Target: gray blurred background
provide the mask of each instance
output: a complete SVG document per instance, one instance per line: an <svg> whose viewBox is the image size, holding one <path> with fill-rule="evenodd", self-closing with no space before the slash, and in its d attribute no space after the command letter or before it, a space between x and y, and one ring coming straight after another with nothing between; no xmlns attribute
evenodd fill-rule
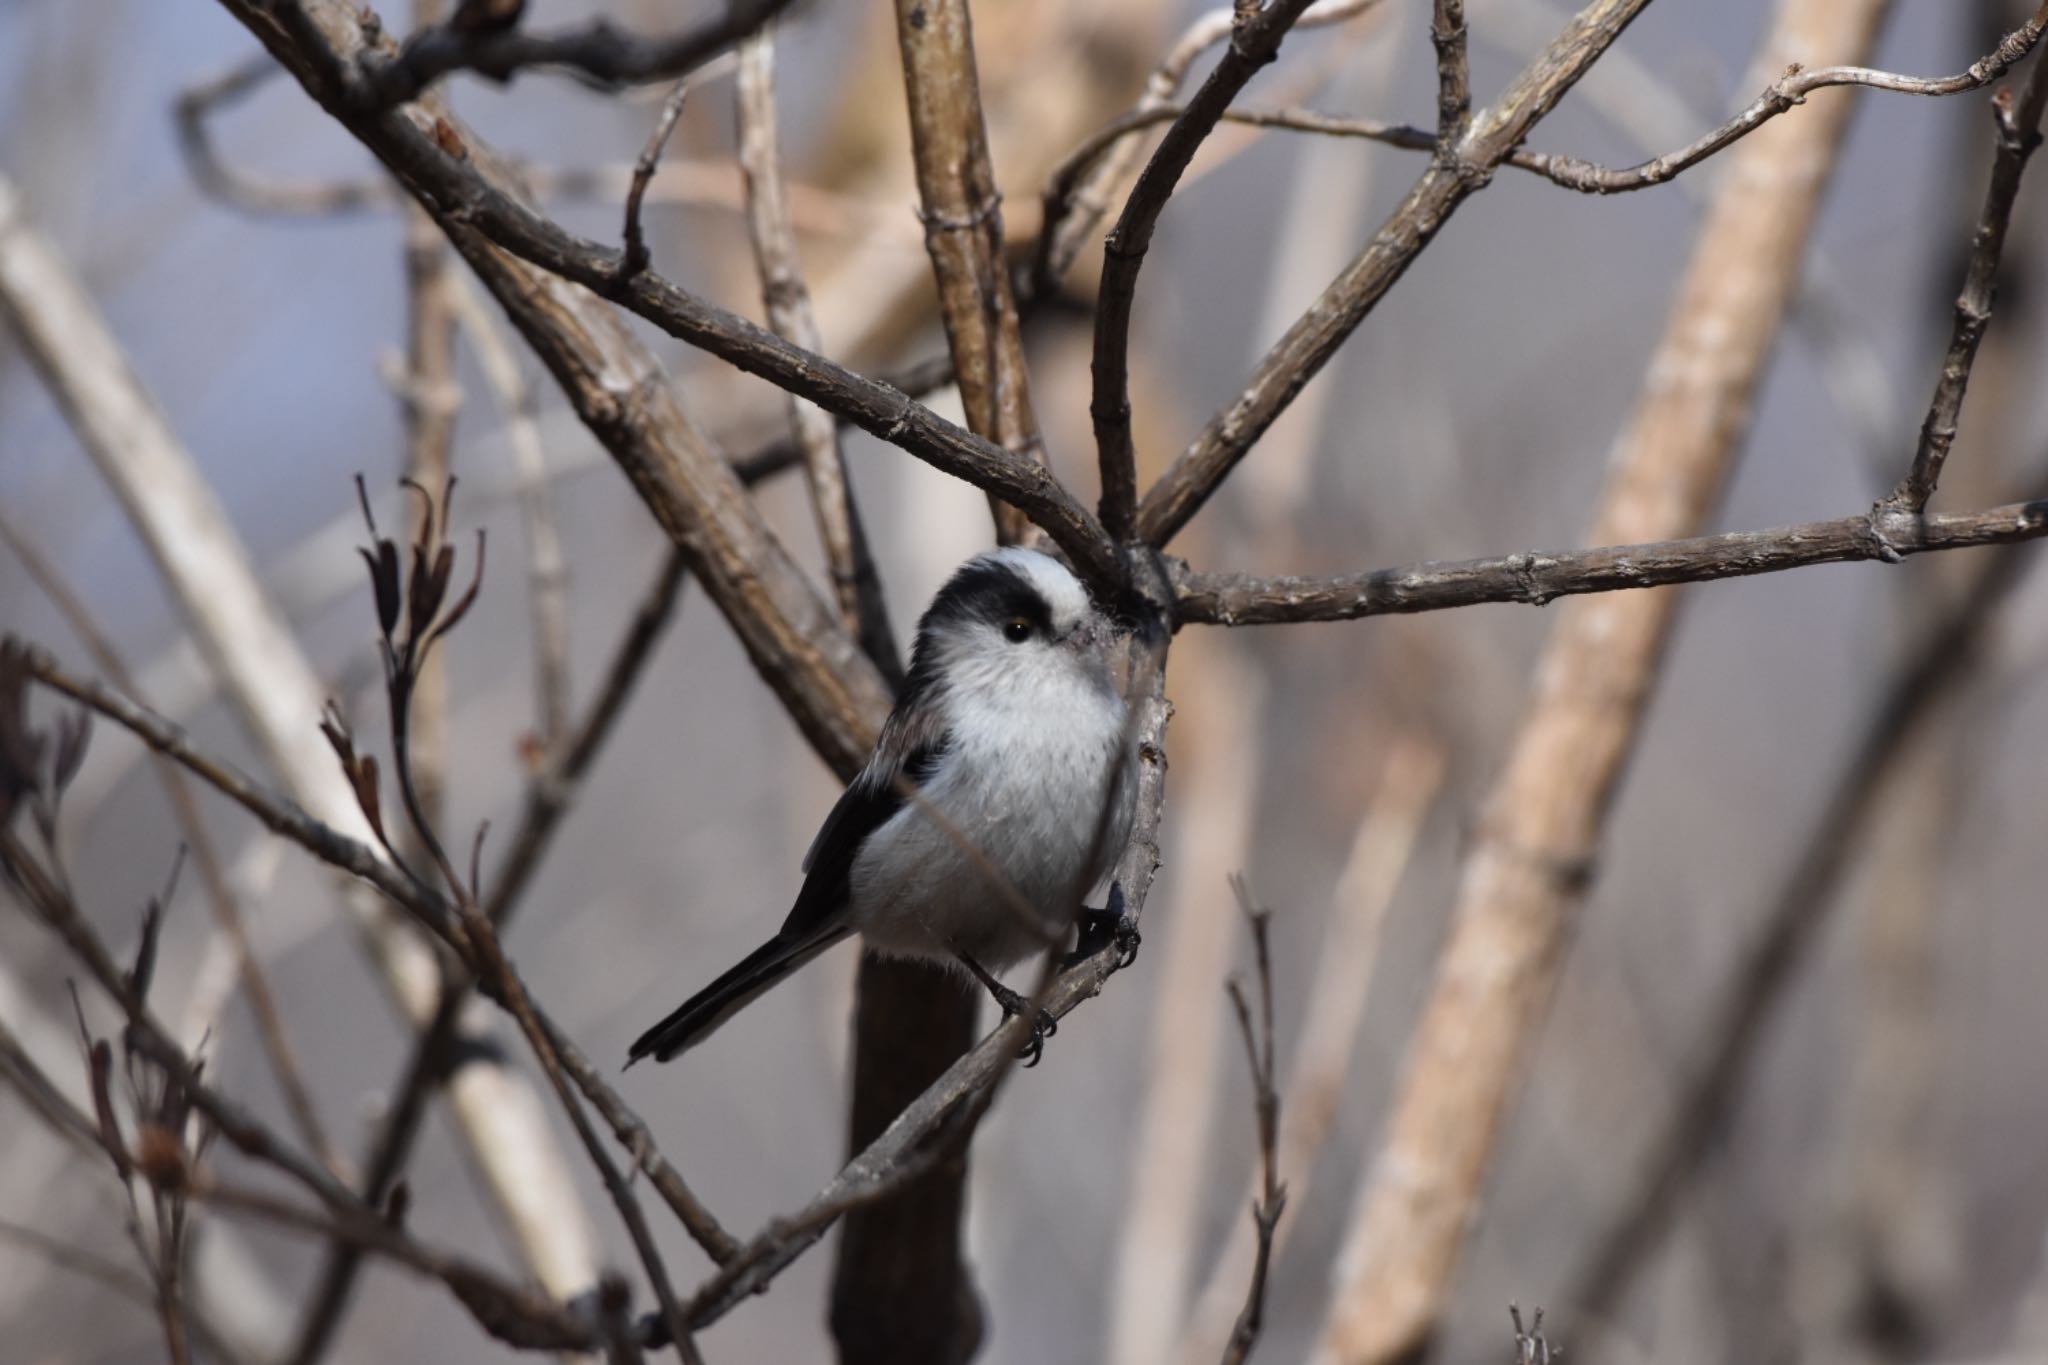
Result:
<svg viewBox="0 0 2048 1365"><path fill-rule="evenodd" d="M1505 1360L1506 1303L1546 1304L1571 1357L1608 1361L2048 1359L2048 1069L2044 873L2040 585L2024 582L1914 773L1948 817L1911 866L1862 856L1675 1225L1611 1321L1575 1318L1566 1286L1706 1044L1700 1021L1799 853L1908 631L1957 571L1938 561L1823 568L1694 589L1459 1282L1445 1359ZM1243 1203L1255 1151L1248 1085L1221 983L1246 955L1224 874L1241 869L1273 917L1283 1076L1348 851L1397 748L1441 756L1443 779L1394 892L1328 1140L1292 1187L1263 1360L1301 1359L1321 1319L1362 1162L1369 1160L1479 797L1513 730L1545 614L1504 606L1362 623L1184 634L1174 652L1165 864L1139 960L1008 1087L976 1144L969 1238L990 1318L986 1362L1166 1361ZM403 458L400 411L379 364L402 340L401 224L393 211L255 218L204 198L177 154L171 99L256 50L247 33L206 0L8 0L0 6L0 167L90 287L140 374L207 472L308 650L370 735L382 724L350 476L388 488ZM1331 571L1575 545L1690 245L1713 162L1672 186L1599 200L1509 172L1456 219L1176 548L1206 568ZM701 597L685 605L529 897L508 945L557 1018L599 1062L779 923L834 785ZM1942 101L1866 95L1819 230L1808 299L1777 353L1720 526L1752 528L1859 512L1903 469L1927 398L1992 140L1983 94ZM1134 393L1142 458L1162 468L1404 191L1419 162L1387 148L1226 131L1168 212L1140 287ZM812 0L783 29L780 99L792 178L829 194L801 242L832 352L871 371L938 352L887 7ZM735 1232L799 1205L837 1167L853 953L841 949L674 1067L635 1069L621 1084L686 1175ZM211 749L256 762L203 676L135 535L10 337L0 336L0 504L56 562L164 708ZM328 1125L359 1150L402 1064L406 1042L320 871L208 797ZM1148 0L982 0L975 21L1011 236L1028 235L1049 161L1121 108L1194 7ZM510 826L524 783L518 743L535 715L520 531L501 411L465 356L457 527L488 526L494 553L481 603L452 642L451 830ZM1767 0L1663 0L1540 129L1532 145L1622 164L1677 144L1753 97ZM584 702L664 543L636 498L530 363L570 565L575 701ZM2044 258L2039 174L2013 228L2011 286L1940 505L1954 510L2018 497L2039 465L2048 395L2032 287ZM180 837L132 743L103 725L68 812L79 899L122 946ZM1435 94L1424 0L1393 0L1373 22L1298 36L1251 98L1422 122ZM901 636L950 566L989 537L981 495L861 436L849 450ZM152 1316L0 1238L0 1362L153 1360L163 1349ZM457 78L451 100L497 148L554 168L630 164L655 108L531 74L507 91ZM0 1217L122 1257L116 1190L0 1092ZM440 1288L373 1264L332 1359L453 1361L499 1357ZM285 79L219 120L234 165L283 181L370 177L369 158ZM701 1339L714 1362L826 1359L824 1247ZM730 204L665 202L649 212L656 265L691 287L759 315L745 238ZM1057 472L1092 497L1084 315L1055 309L1029 328L1039 407ZM509 1270L514 1265L436 1114L413 1164L414 1228ZM22 915L0 915L0 1014L71 1062L64 959ZM1880 62L1916 74L1960 70L2020 6L1899 0ZM1921 1059L1877 1050L1876 907L1901 887L1917 897ZM648 336L732 452L780 430L776 394L652 333ZM1470 0L1478 95L1489 96L1561 22L1538 0ZM1859 1224L1870 1087L1907 1086L1906 1162L1877 1183L1911 1245ZM171 909L157 1002L172 1019L221 956L191 881ZM319 1249L238 1226L251 1299L289 1317ZM731 151L731 75L722 71L694 93L669 155L717 170ZM0 554L0 622L86 669L83 651L11 557ZM267 1116L282 1109L237 1000L213 1039L215 1078ZM1859 1330L1862 1276L1910 1296L1916 1338L1889 1356ZM800 486L784 479L761 502L807 564L819 562ZM619 214L612 193L554 205L577 229L610 238ZM699 5L628 0L604 8L646 29L686 22ZM588 1171L586 1195L610 1262L632 1254ZM664 1217L662 1247L685 1286L707 1263ZM537 27L596 7L534 0ZM1895 856L1909 839L1881 820L1867 846ZM707 171L704 199L731 198L736 178Z"/></svg>

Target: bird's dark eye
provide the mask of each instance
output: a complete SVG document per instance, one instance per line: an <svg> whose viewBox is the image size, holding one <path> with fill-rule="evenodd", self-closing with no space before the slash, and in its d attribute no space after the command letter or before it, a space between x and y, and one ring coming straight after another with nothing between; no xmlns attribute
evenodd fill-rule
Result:
<svg viewBox="0 0 2048 1365"><path fill-rule="evenodd" d="M1029 639L1033 633L1033 626L1027 618L1016 616L1008 619L1003 626L1003 633L1006 639L1013 643L1021 643Z"/></svg>

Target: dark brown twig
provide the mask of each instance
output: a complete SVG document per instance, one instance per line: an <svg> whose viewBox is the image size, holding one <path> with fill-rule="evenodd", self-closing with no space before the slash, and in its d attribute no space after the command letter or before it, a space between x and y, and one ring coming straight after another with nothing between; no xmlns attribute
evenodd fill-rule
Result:
<svg viewBox="0 0 2048 1365"><path fill-rule="evenodd" d="M1997 138L1992 170L1980 218L1975 229L1963 286L1955 303L1952 335L1909 471L1885 501L1884 506L1911 514L1923 511L1934 491L1956 436L1960 411L1977 355L1995 303L2004 245L2025 166L2041 141L2040 123L2048 98L2048 60L2037 60L2015 101L2010 90L2001 90L1992 102ZM2036 34L2048 19L2047 3L2033 22Z"/></svg>
<svg viewBox="0 0 2048 1365"><path fill-rule="evenodd" d="M670 36L648 37L622 31L603 16L579 26L546 33L528 33L511 26L487 32L467 31L455 22L430 26L409 37L397 57L368 62L360 98L373 110L414 99L433 82L456 71L469 70L503 83L529 67L564 68L592 85L609 88L679 79L727 50L789 6L791 0L730 0L715 18Z"/></svg>
<svg viewBox="0 0 2048 1365"><path fill-rule="evenodd" d="M1453 152L1469 130L1471 122L1471 98L1467 25L1463 0L1433 0L1431 35L1436 52L1438 79L1438 118L1435 144L1446 153Z"/></svg>
<svg viewBox="0 0 2048 1365"><path fill-rule="evenodd" d="M2048 25L2048 5L2044 5L2021 26L2005 36L1993 51L1954 77L1916 77L1859 66L1831 66L1808 69L1793 67L1738 115L1683 148L1628 168L1610 168L1562 155L1527 153L1513 161L1569 189L1598 194L1627 192L1665 183L1802 103L1812 93L1829 87L1854 86L1919 96L1947 96L1979 89L1991 84L2034 49Z"/></svg>
<svg viewBox="0 0 2048 1365"><path fill-rule="evenodd" d="M413 570L401 583L387 582L385 567L399 558L385 553L390 541L379 541L376 555L365 552L378 592L393 768L413 834L433 859L459 929L453 943L465 962L517 1022L626 1227L683 1361L701 1364L650 1229L636 1197L594 1129L564 1071L551 1027L544 1026L523 984L505 956L493 925L477 903L478 889L453 868L417 784L409 718L419 679L432 661L433 648L459 624L477 595L483 572L481 532L472 587L443 609L454 566L446 492L438 505L427 493L410 561ZM397 612L380 604L404 599L406 631L402 639L393 633Z"/></svg>
<svg viewBox="0 0 2048 1365"><path fill-rule="evenodd" d="M1098 293L1093 353L1093 388L1090 411L1096 438L1102 491L1099 517L1105 533L1118 544L1129 539L1136 525L1137 492L1129 394L1128 351L1136 283L1158 221L1182 174L1225 110L1258 70L1273 60L1286 33L1310 0L1276 0L1268 9L1241 10L1227 51L1154 151L1104 244L1104 267Z"/></svg>
<svg viewBox="0 0 2048 1365"><path fill-rule="evenodd" d="M129 986L125 975L58 881L30 857L14 835L0 831L0 859L27 908L52 931L122 1011L126 1019L124 1046L159 1070L166 1083L240 1153L281 1172L320 1200L320 1210L304 1209L270 1195L253 1196L272 1219L321 1236L352 1238L420 1273L442 1280L490 1334L513 1345L552 1350L588 1349L592 1335L559 1306L480 1267L426 1247L392 1227L387 1220L323 1170L294 1152L264 1125L201 1080L198 1067ZM216 1190L192 1169L191 1155L182 1146L157 1154L160 1162L171 1163L182 1194L216 1202ZM361 855L382 865L366 848ZM113 1151L126 1151L118 1136Z"/></svg>
<svg viewBox="0 0 2048 1365"><path fill-rule="evenodd" d="M1181 568L1176 574L1178 620L1235 626L1346 619L1508 602L1542 606L1561 597L1773 573L1821 563L1871 561L1893 563L1913 554L2028 541L2048 534L2048 501L2036 500L1967 513L1914 516L1878 508L1866 514L1794 526L1549 554L1520 554L1476 560L1431 563L1330 578L1209 574Z"/></svg>
<svg viewBox="0 0 2048 1365"><path fill-rule="evenodd" d="M1155 122L1179 119L1183 107L1170 103L1201 53L1231 37L1237 21L1234 8L1219 8L1200 15L1180 36L1148 77L1143 94L1131 114L1109 126L1118 129L1084 158L1072 153L1065 164L1075 166L1074 177L1056 201L1048 189L1039 239L1028 277L1030 294L1039 298L1052 294L1110 208L1109 190L1122 180L1137 149L1133 133ZM1318 0L1295 20L1295 30L1343 23L1376 7L1381 0ZM1149 116L1170 107L1156 119Z"/></svg>
<svg viewBox="0 0 2048 1365"><path fill-rule="evenodd" d="M642 202L666 144L682 111L689 85L687 77L677 80L665 98L654 126L635 164L624 207L623 252L619 268L624 277L636 274L648 267L650 257L641 222Z"/></svg>

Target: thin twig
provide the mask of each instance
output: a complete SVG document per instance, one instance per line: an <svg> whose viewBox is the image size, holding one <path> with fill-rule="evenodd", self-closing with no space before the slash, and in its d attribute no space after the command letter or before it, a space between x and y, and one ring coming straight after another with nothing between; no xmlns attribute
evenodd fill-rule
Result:
<svg viewBox="0 0 2048 1365"><path fill-rule="evenodd" d="M665 98L654 126L635 165L624 207L624 251L619 268L625 277L637 274L648 266L650 257L641 222L641 206L648 186L659 164L663 150L680 116L689 86L686 77L677 80Z"/></svg>
<svg viewBox="0 0 2048 1365"><path fill-rule="evenodd" d="M273 833L285 837L323 861L369 884L426 930L454 948L463 942L448 904L437 894L410 878L372 848L310 817L290 800L270 790L227 763L193 749L180 729L97 684L69 677L45 653L32 647L22 650L22 666L30 677L115 722L237 803ZM709 1249L731 1245L658 1152L648 1130L537 1004L533 1010L565 1072L612 1128L616 1137L657 1184L694 1236ZM492 982L480 982L486 996L501 1004Z"/></svg>
<svg viewBox="0 0 2048 1365"><path fill-rule="evenodd" d="M1919 96L1947 96L1979 89L1992 83L2033 50L2048 27L2048 3L1991 51L1960 74L1944 77L1919 77L1856 66L1832 66L1804 69L1794 65L1739 114L1683 148L1627 168L1613 169L1559 154L1526 154L1514 162L1569 189L1598 194L1627 192L1665 183L1806 101L1810 94L1829 87L1854 86Z"/></svg>
<svg viewBox="0 0 2048 1365"><path fill-rule="evenodd" d="M1231 101L1259 69L1273 60L1286 33L1307 7L1310 0L1276 0L1267 8L1243 11L1224 55L1154 151L1105 242L1103 272L1098 292L1092 365L1094 385L1090 404L1102 490L1099 516L1104 530L1117 544L1128 540L1136 527L1137 491L1129 393L1128 352L1136 284L1158 220L1184 171Z"/></svg>
<svg viewBox="0 0 2048 1365"><path fill-rule="evenodd" d="M1275 1233L1286 1204L1286 1189L1279 1177L1278 1142L1280 1103L1276 1080L1272 976L1269 942L1270 911L1255 908L1242 877L1236 877L1231 884L1253 939L1259 999L1257 1020L1238 980L1226 983L1243 1039L1254 1089L1254 1106L1261 1161L1261 1191L1250 1209L1258 1243L1244 1304L1221 1358L1224 1365L1245 1365L1261 1332Z"/></svg>
<svg viewBox="0 0 2048 1365"><path fill-rule="evenodd" d="M157 1068L237 1151L288 1176L320 1200L321 1210L306 1210L270 1195L254 1196L275 1220L324 1237L350 1237L417 1271L443 1281L488 1332L511 1344L546 1349L584 1349L593 1344L590 1333L559 1306L478 1266L429 1249L393 1228L383 1217L319 1167L301 1157L259 1121L204 1082L195 1064L129 985L121 968L56 879L34 861L13 835L0 830L0 858L29 909L64 942L65 946L124 1013L124 1044ZM223 1202L183 1157L183 1193L206 1200L251 1207L231 1196Z"/></svg>
<svg viewBox="0 0 2048 1365"><path fill-rule="evenodd" d="M200 193L219 204L246 214L268 217L331 217L360 212L390 212L412 200L389 176L289 182L260 176L230 163L213 140L211 119L285 71L269 53L259 51L217 76L182 90L172 106L181 158ZM919 248L922 234L889 205L808 183L787 186L793 230L804 235ZM742 212L744 191L737 167L728 159L667 157L648 182L642 200ZM632 188L634 165L554 165L520 162L518 178L535 201L620 201Z"/></svg>
<svg viewBox="0 0 2048 1365"><path fill-rule="evenodd" d="M1910 470L1886 500L1885 506L1913 514L1923 511L1934 491L1957 432L1958 418L1979 348L1995 303L2004 245L2025 166L2041 141L2040 123L2048 100L2048 59L2036 61L2016 101L2009 90L2001 90L1992 102L1997 134L1993 165L1980 218L1975 229L1964 283L1955 304L1952 334ZM2037 35L2048 16L2047 3L2033 21Z"/></svg>
<svg viewBox="0 0 2048 1365"><path fill-rule="evenodd" d="M1439 788L1445 760L1439 747L1424 739L1402 736L1389 752L1377 791L1362 818L1338 880L1302 1012L1301 1029L1284 1091L1289 1100L1279 1135L1279 1168L1295 1173L1299 1199L1311 1197L1318 1158L1337 1119L1379 955L1380 929ZM1226 1349L1243 1296L1240 1287L1251 1274L1261 1245L1269 1241L1276 1257L1299 1221L1294 1219L1262 1238L1256 1225L1238 1223L1200 1291L1173 1359L1181 1365L1206 1365ZM1262 1185L1259 1172L1248 1177L1245 1201L1257 1201Z"/></svg>
<svg viewBox="0 0 2048 1365"><path fill-rule="evenodd" d="M1185 30L1148 78L1143 94L1131 113L1110 126L1129 123L1101 142L1086 158L1072 153L1065 164L1076 169L1063 185L1057 172L1045 192L1040 235L1029 275L1032 296L1045 296L1055 292L1058 280L1066 274L1109 210L1111 190L1124 180L1139 149L1134 132L1153 123L1180 118L1181 107L1171 103L1195 60L1206 50L1231 37L1237 17L1234 8L1218 8L1201 14ZM1304 29L1344 22L1376 7L1381 0L1320 0L1301 13L1293 27ZM1170 106L1173 112L1149 117Z"/></svg>

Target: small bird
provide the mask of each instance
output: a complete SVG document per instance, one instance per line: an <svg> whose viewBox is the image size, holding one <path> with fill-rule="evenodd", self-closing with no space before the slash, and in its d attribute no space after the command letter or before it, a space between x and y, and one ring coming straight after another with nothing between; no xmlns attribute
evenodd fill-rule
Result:
<svg viewBox="0 0 2048 1365"><path fill-rule="evenodd" d="M1043 949L1075 920L1085 894L1105 876L1128 839L1136 791L1125 706L1112 677L1113 628L1071 571L1047 555L1013 546L969 559L938 592L919 622L909 675L868 761L827 817L804 860L805 880L781 929L767 942L632 1043L627 1064L649 1056L665 1062L696 1044L779 981L854 932L879 954L926 959L959 967L981 981L1010 1015L1028 1004L992 974ZM1032 1056L1050 1021L1041 1019L1027 1054Z"/></svg>

